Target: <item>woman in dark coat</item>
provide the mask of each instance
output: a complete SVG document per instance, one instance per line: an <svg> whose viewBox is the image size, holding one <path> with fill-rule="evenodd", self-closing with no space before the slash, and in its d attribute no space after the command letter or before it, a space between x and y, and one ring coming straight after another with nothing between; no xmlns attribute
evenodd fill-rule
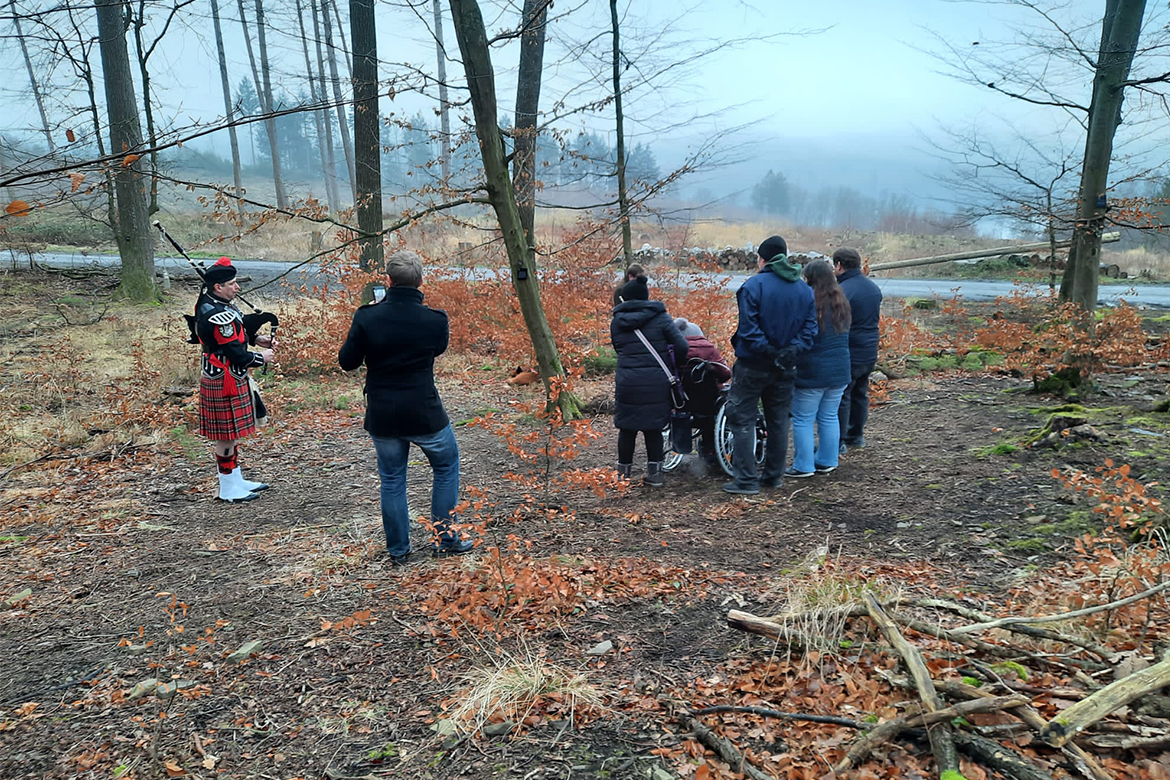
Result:
<svg viewBox="0 0 1170 780"><path fill-rule="evenodd" d="M659 363L637 336L639 329L669 370L687 361L688 343L675 325L662 302L650 300L646 276L639 276L622 287L622 302L615 307L611 324L611 342L617 354L614 424L618 430L618 471L621 478L630 479L638 430L642 431L647 453L647 470L644 484L657 487L663 484L662 466L664 450L662 430L669 423L672 404L669 379Z"/></svg>

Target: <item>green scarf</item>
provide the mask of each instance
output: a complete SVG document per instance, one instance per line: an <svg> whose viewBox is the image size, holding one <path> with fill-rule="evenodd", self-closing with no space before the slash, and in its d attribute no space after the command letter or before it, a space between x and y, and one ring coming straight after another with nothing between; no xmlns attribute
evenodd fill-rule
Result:
<svg viewBox="0 0 1170 780"><path fill-rule="evenodd" d="M772 272L782 279L789 282L795 282L801 278L801 266L788 260L786 254L777 255L763 267Z"/></svg>

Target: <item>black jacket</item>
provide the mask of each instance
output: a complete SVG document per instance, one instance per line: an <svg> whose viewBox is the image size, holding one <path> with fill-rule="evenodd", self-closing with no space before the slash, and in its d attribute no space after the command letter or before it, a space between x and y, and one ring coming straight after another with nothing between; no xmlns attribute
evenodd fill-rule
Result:
<svg viewBox="0 0 1170 780"><path fill-rule="evenodd" d="M611 324L611 341L617 354L616 387L614 424L616 428L635 430L660 430L669 423L672 404L668 379L658 363L638 338L634 331L639 328L669 369L673 368L668 346L673 347L675 362L685 365L688 349L687 340L674 324L661 301L630 300L615 307Z"/></svg>
<svg viewBox="0 0 1170 780"><path fill-rule="evenodd" d="M448 318L445 312L424 307L422 291L409 287L390 287L383 302L362 306L355 313L348 336L339 353L339 364L343 370L353 370L365 363L367 370L365 389L367 408L364 427L373 437L384 438L426 435L440 431L448 425L449 421L434 383L434 359L447 349L449 338Z"/></svg>
<svg viewBox="0 0 1170 780"><path fill-rule="evenodd" d="M838 281L850 304L852 320L849 336L849 348L852 365L862 365L871 366L876 364L878 355L880 311L883 295L877 284L862 274L860 269L849 269L838 277Z"/></svg>

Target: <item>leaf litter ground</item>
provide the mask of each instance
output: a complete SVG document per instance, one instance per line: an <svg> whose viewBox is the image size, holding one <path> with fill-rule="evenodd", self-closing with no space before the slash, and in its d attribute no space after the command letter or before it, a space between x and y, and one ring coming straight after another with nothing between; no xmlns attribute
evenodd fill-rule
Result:
<svg viewBox="0 0 1170 780"><path fill-rule="evenodd" d="M1129 462L1144 483L1164 479L1167 423L1149 408L1164 395L1164 375L1152 370L1102 377L1101 439L1055 449L993 450L1025 439L1046 419L1033 409L1057 401L1024 394L1021 381L982 374L893 381L887 402L871 415L866 448L848 453L837 472L746 499L720 492L721 475L670 474L665 487L602 497L585 490L528 502L501 477L517 465L504 443L480 427L459 427L463 480L483 500L484 548L465 558L393 567L377 553L382 541L372 449L353 411L315 411L285 418L243 447L245 468L274 487L250 505L212 502L214 475L199 446L136 450L102 461L54 460L9 474L1 488L0 599L20 598L0 611L0 776L9 777L635 777L659 768L681 777L738 776L674 722L680 708L725 703L761 703L785 710L885 719L914 696L891 689L873 670L896 665L874 636L852 629L836 655L790 656L767 640L729 630L723 621L729 608L770 615L788 584L827 567L864 581L888 579L920 595L1001 597L1023 584L1052 595L1060 590L1059 565L1092 518L1049 472L1070 465L1090 472L1111 456ZM722 731L773 777L824 777L855 734L840 727L728 716ZM582 676L602 702L590 708L555 683L522 712L488 714L487 720L521 720L503 737L469 733L455 714L470 695L467 674L505 663ZM447 379L441 389L455 421L526 395L494 378L485 385ZM858 776L927 776L930 748L901 741L870 758ZM573 467L610 467L616 450L609 417L594 420L605 436L585 449ZM416 514L427 506L430 474L422 462L411 462L409 499ZM1120 755L1118 773L1154 777L1166 756ZM251 640L263 643L249 659L234 664L224 658ZM134 697L153 678L165 687ZM181 691L167 699L165 685L177 681ZM589 655L604 640L612 650ZM605 393L605 379L586 390Z"/></svg>

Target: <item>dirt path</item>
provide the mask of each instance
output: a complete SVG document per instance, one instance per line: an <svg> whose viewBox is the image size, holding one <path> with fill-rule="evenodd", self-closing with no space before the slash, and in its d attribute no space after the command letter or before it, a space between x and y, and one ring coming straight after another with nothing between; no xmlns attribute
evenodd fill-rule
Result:
<svg viewBox="0 0 1170 780"><path fill-rule="evenodd" d="M765 645L722 626L728 604L766 613L787 573L819 548L923 571L922 589L948 593L972 589L1001 591L1062 551L1082 512L1049 472L1070 465L1090 470L1109 457L1126 457L1144 482L1166 477L1166 415L1141 412L1164 390L1161 376L1105 377L1107 396L1091 422L1103 438L1063 448L991 453L998 444L1020 441L1045 420L1029 409L1052 401L1022 394L1018 380L976 376L899 382L871 419L867 448L847 454L837 472L743 500L719 492L720 478L671 474L666 487L599 499L587 490L557 497L571 512L523 511L522 492L503 484L500 474L515 464L502 442L479 427L459 427L464 485L488 497L486 545L525 551L511 594L500 591L513 621L492 623L494 590L487 554L394 568L376 554L382 542L372 450L357 418L338 411L280 424L244 448L244 469L273 482L274 488L252 504L227 506L210 501L214 476L198 450L85 468L69 461L14 475L3 492L4 512L25 513L28 522L7 521L0 550L0 600L29 588L32 594L0 617L0 777L159 776L271 778L363 776L438 777L627 777L656 761L650 750L670 741L658 695L687 698L697 684L768 653ZM542 715L520 739L447 740L433 729L461 699L461 675L503 656L544 659L584 673L608 695L607 715L569 728L570 707ZM463 420L488 404L503 407L512 391L445 387L452 419ZM128 702L133 686L150 677L190 681L191 688L168 702L153 694ZM608 418L596 420L604 435L573 466L611 466L615 444ZM427 506L426 467L411 465L410 499L416 513ZM223 656L256 639L263 646L239 666ZM444 611L458 596L472 605L457 615ZM597 657L586 652L606 639L615 649ZM539 592L560 581L565 593ZM486 631L469 623L485 615Z"/></svg>

